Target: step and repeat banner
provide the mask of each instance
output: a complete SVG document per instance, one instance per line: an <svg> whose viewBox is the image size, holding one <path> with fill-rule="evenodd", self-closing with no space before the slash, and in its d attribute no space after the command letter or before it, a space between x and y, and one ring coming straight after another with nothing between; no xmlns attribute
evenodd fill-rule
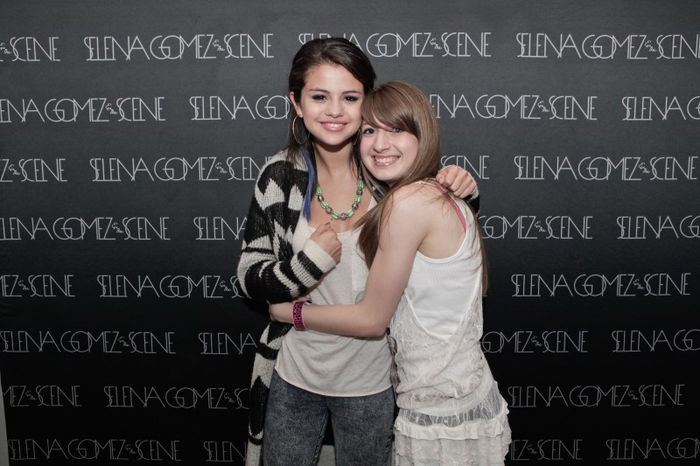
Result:
<svg viewBox="0 0 700 466"><path fill-rule="evenodd" d="M513 437L508 464L695 464L700 454L700 302L700 3L693 1L440 1L366 2L302 1L81 1L3 1L0 5L0 368L9 465L116 464L242 464L245 452L249 381L257 339L266 322L266 309L243 299L235 272L254 181L266 159L284 146L292 110L285 91L288 68L295 51L312 37L343 36L355 43L373 60L380 82L397 78L417 84L430 98L442 127L444 162L471 170L482 193L480 218L488 254L491 286L485 303L483 347L509 406Z"/></svg>

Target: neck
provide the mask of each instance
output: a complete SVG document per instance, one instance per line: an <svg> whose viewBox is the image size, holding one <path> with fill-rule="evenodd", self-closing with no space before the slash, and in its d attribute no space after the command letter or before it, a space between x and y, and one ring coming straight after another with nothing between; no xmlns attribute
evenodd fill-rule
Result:
<svg viewBox="0 0 700 466"><path fill-rule="evenodd" d="M355 170L352 153L352 146L349 142L337 148L330 148L318 144L314 144L315 156L317 172L322 173L330 178L345 177L350 171L355 177Z"/></svg>

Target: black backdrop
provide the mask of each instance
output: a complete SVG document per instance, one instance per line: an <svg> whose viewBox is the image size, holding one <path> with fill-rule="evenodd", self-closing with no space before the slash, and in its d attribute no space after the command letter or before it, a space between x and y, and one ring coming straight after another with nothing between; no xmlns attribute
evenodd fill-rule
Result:
<svg viewBox="0 0 700 466"><path fill-rule="evenodd" d="M400 79L415 83L429 95L440 119L446 161L471 169L482 191L482 219L490 265L490 291L485 306L484 349L509 406L514 437L509 462L687 464L698 458L699 357L700 117L700 3L693 1L455 1L448 2L106 1L2 1L0 11L0 361L10 464L230 463L240 464L244 455L247 390L254 348L266 318L241 299L235 269L254 180L266 158L284 146L289 103L285 100L285 79L292 55L306 39L343 34L370 55L381 81Z"/></svg>

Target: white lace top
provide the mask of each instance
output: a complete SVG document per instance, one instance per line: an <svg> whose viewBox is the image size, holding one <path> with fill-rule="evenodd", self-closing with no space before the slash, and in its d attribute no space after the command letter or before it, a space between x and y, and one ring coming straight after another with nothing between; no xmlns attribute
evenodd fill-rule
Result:
<svg viewBox="0 0 700 466"><path fill-rule="evenodd" d="M413 438L473 439L498 436L507 428L507 410L481 349L479 341L482 335L482 262L474 215L460 202L460 210L466 221L466 234L458 251L448 258L433 259L417 253L406 289L390 325L390 345L395 353L396 372L395 389L400 412L396 422L396 431ZM435 312L443 313L450 326L440 325Z"/></svg>

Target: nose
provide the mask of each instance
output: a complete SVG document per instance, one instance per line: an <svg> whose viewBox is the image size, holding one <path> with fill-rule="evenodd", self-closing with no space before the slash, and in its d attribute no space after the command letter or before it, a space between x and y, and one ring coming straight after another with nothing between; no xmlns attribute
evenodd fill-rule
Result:
<svg viewBox="0 0 700 466"><path fill-rule="evenodd" d="M326 109L326 113L328 116L335 117L341 116L343 112L341 100L335 99L330 99L330 100Z"/></svg>
<svg viewBox="0 0 700 466"><path fill-rule="evenodd" d="M374 136L373 141L372 147L375 152L381 152L385 150L389 147L389 142L387 133L382 129L377 129Z"/></svg>

